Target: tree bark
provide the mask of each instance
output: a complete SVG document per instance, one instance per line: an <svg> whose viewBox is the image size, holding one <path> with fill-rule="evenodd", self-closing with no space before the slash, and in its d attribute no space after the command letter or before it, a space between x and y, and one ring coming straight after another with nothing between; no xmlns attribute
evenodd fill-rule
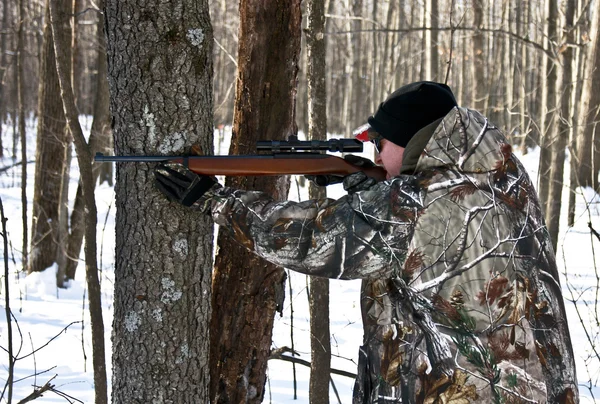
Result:
<svg viewBox="0 0 600 404"><path fill-rule="evenodd" d="M65 118L62 104L56 101L60 96L60 87L57 74L53 38L49 16L49 0L46 3L43 52L42 57L38 106L38 120L34 193L32 217L32 234L28 273L42 271L51 266L56 261L58 222L59 224L58 211L60 202L61 184L63 176L68 138ZM59 14L68 15L70 2L64 1L60 3ZM66 36L70 38L70 28L66 24L61 24Z"/></svg>
<svg viewBox="0 0 600 404"><path fill-rule="evenodd" d="M9 29L8 24L9 11L8 13L8 0L3 0L3 13L1 30L0 35L0 157L3 157L2 128L2 124L4 121L6 106L7 103L5 94L6 90L6 85L4 80L4 76L8 68L7 57L7 42L6 37Z"/></svg>
<svg viewBox="0 0 600 404"><path fill-rule="evenodd" d="M78 112L76 107L71 83L70 50L68 39L63 26L68 20L68 14L61 14L65 10L60 6L63 0L50 0L49 8L56 60L56 69L61 91L62 104L69 129L73 136L77 150L77 155L82 181L84 185L84 193L86 214L85 221L87 241L85 251L89 310L91 319L94 375L95 404L108 404L105 349L104 338L104 328L102 314L101 294L96 261L96 218L97 212L92 177L92 157L78 120Z"/></svg>
<svg viewBox="0 0 600 404"><path fill-rule="evenodd" d="M308 76L308 92L309 140L327 140L327 113L326 106L327 94L325 78L326 67L325 62L327 42L324 34L325 26L325 4L323 0L310 0L308 4L308 28L306 32L307 46ZM329 403L329 383L331 376L331 352L329 318L329 279L310 276L310 291L309 298L311 341L311 370L309 384L309 402L324 404ZM310 184L309 195L310 199L320 199L326 197L326 189Z"/></svg>
<svg viewBox="0 0 600 404"><path fill-rule="evenodd" d="M589 45L586 68L583 79L582 102L580 109L581 114L579 120L583 126L582 130L577 131L577 149L576 162L578 167L576 185L579 186L592 186L595 190L598 186L597 178L599 167L596 163L597 157L600 153L600 136L596 135L598 118L600 109L600 69L597 68L600 66L600 13L596 13L595 21L592 22L592 27L591 32L593 41Z"/></svg>
<svg viewBox="0 0 600 404"><path fill-rule="evenodd" d="M486 56L492 56L485 54L485 41L483 33L477 30L473 36L473 51L475 75L474 80L476 84L474 92L474 108L484 114L486 113L488 100L488 88L485 78ZM484 4L483 0L473 0L474 25L477 29L483 27Z"/></svg>
<svg viewBox="0 0 600 404"><path fill-rule="evenodd" d="M362 68L361 62L364 57L363 37L361 31L363 27L362 19L354 19L352 25L354 33L352 35L352 48L355 50L352 54L352 77L348 87L352 87L352 101L349 112L348 121L350 130L346 132L346 136L350 136L353 130L364 122L364 98L368 93L365 89L365 76L366 72ZM352 13L354 17L358 17L362 16L363 0L352 0Z"/></svg>
<svg viewBox="0 0 600 404"><path fill-rule="evenodd" d="M431 50L430 58L430 69L431 77L430 75L432 81L443 81L443 76L440 72L439 50L440 37L440 33L436 30L431 31L430 46L430 52ZM431 0L431 5L430 26L434 28L439 27L439 0Z"/></svg>
<svg viewBox="0 0 600 404"><path fill-rule="evenodd" d="M28 247L29 249L28 230L27 195L26 191L27 183L27 145L25 121L25 100L24 81L25 77L24 72L24 55L25 50L24 33L24 24L26 15L25 0L18 0L19 16L17 54L17 79L18 125L21 148L21 161L23 162L21 166L21 193L22 225L23 230L22 239L22 268L28 268ZM2 148L2 144L0 140L0 149Z"/></svg>
<svg viewBox="0 0 600 404"><path fill-rule="evenodd" d="M560 109L560 119L558 119L558 129L557 138L553 145L549 197L547 203L547 220L548 230L553 242L553 246L556 251L558 241L560 214L562 203L563 180L565 161L565 150L568 144L572 127L572 108L571 99L573 91L573 75L574 53L573 47L568 46L561 54L562 78L558 88L561 88ZM573 43L575 38L574 18L575 16L575 5L574 0L567 0L565 4L564 17L565 15L565 30L566 34L565 39L567 43Z"/></svg>
<svg viewBox="0 0 600 404"><path fill-rule="evenodd" d="M94 105L94 115L91 130L89 143L92 155L97 152L110 153L112 149L110 139L111 131L110 126L109 93L107 76L106 53L106 47L103 29L104 25L104 17L100 14L97 26L97 39L98 43L97 56L96 97ZM83 192L81 180L78 185L76 196L70 219L70 233L68 239L66 253L66 279L74 279L79 260L84 233ZM107 181L110 186L113 182L113 172L111 164L93 164L93 184L99 178L99 182ZM103 8L104 0L97 0L98 8Z"/></svg>
<svg viewBox="0 0 600 404"><path fill-rule="evenodd" d="M153 186L152 164L126 164L117 166L116 197L116 237L112 403L209 403L209 370L208 365L213 225L207 217L177 204L169 203ZM212 121L213 36L207 0L175 0L167 2L132 0L107 0L105 7L111 111L116 155L155 154L173 155L189 153L191 146L197 144L209 154L212 149L213 132Z"/></svg>
<svg viewBox="0 0 600 404"><path fill-rule="evenodd" d="M60 191L58 205L58 218L56 230L56 262L57 266L56 279L56 285L60 288L64 288L66 279L66 265L68 261L66 253L67 242L69 233L68 210L69 200L68 202L70 175L70 169L73 155L72 151L73 131L69 128L67 128L65 154L60 183ZM75 1L68 1L62 6L69 6L61 11L66 14L59 13L60 20L57 21L58 26L68 26L70 30L70 42L61 45L69 48L68 53L69 58L64 66L69 74L69 80L72 87L74 78L73 65L72 60L75 29L73 27L74 21L73 14ZM60 39L56 39L53 32L54 44L55 48ZM64 96L61 89L61 96Z"/></svg>
<svg viewBox="0 0 600 404"><path fill-rule="evenodd" d="M211 337L211 403L260 403L264 395L267 363L270 352L273 318L276 310L281 310L285 275L283 270L265 262L245 251L226 235L219 234L219 247L213 279L213 314L210 329L215 331ZM295 116L294 111L300 47L301 21L300 1L268 0L241 0L240 5L240 21L237 82L233 132L230 154L255 153L255 141L261 139L283 139L296 133ZM258 190L269 193L276 199L286 199L290 181L284 177L274 179L254 177L229 177L225 185Z"/></svg>
<svg viewBox="0 0 600 404"><path fill-rule="evenodd" d="M545 218L546 223L550 224L556 212L556 207L554 204L558 201L552 201L551 189L553 177L552 174L552 165L558 161L553 157L553 153L560 152L557 148L562 142L563 146L562 156L564 165L564 143L561 141L562 135L559 131L560 111L560 101L558 96L558 92L561 87L561 76L559 76L559 60L549 60L547 74L547 100L548 112L541 145L539 164L539 194L541 203L544 208ZM548 17L548 36L551 46L558 43L558 32L560 22L560 18L557 4L554 2L549 2ZM554 249L556 250L557 236L557 227L550 233ZM559 182L562 184L562 177Z"/></svg>

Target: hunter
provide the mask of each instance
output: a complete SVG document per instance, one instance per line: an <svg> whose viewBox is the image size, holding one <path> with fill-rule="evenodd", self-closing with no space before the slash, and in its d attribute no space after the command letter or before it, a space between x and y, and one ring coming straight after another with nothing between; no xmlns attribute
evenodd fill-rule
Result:
<svg viewBox="0 0 600 404"><path fill-rule="evenodd" d="M368 128L357 137L375 143L377 151L376 163L387 170L387 180L378 183L361 172L342 178L348 194L336 200L276 201L264 193L223 187L210 177L198 175L175 163L161 164L155 171L156 185L170 199L210 215L243 246L270 262L305 274L336 279L362 279L361 300L365 343L359 349L359 368L353 394L353 403L489 403L577 403L579 399L574 360L555 257L534 186L501 130L477 111L459 107L450 88L442 83L417 82L402 87L390 95L368 120Z"/></svg>

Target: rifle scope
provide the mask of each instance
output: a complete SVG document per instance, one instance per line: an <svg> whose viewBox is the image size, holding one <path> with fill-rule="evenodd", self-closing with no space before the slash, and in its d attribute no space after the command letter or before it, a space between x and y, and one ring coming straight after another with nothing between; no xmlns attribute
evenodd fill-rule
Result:
<svg viewBox="0 0 600 404"><path fill-rule="evenodd" d="M326 141L312 140L307 141L293 140L284 141L272 140L267 140L257 141L256 146L258 151L267 151L273 153L283 153L301 151L320 152L318 151L343 152L347 153L352 152L359 153L363 151L363 143L356 139L341 138L343 139L331 139Z"/></svg>

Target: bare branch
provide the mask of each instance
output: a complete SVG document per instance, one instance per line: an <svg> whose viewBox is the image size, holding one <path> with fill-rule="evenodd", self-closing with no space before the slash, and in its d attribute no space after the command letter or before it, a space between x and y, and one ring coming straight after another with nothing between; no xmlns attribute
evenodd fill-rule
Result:
<svg viewBox="0 0 600 404"><path fill-rule="evenodd" d="M54 386L51 382L55 377L56 379L56 375L49 380L41 387L37 388L34 385L34 391L29 395L23 399L18 402L18 404L24 404L28 402L32 401L42 396L45 392L53 390Z"/></svg>
<svg viewBox="0 0 600 404"><path fill-rule="evenodd" d="M311 362L298 358L292 356L284 355L284 353L291 353L294 355L298 355L298 353L293 351L288 347L283 347L271 350L271 353L268 360L276 359L298 364L306 366L310 368L311 366ZM330 373L352 378L356 378L357 375L353 373L345 371L332 368Z"/></svg>

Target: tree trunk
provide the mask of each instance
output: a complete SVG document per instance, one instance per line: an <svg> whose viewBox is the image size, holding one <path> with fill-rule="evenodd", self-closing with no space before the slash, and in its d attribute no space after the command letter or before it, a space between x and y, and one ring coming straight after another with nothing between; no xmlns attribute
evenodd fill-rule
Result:
<svg viewBox="0 0 600 404"><path fill-rule="evenodd" d="M366 72L362 68L361 62L364 56L363 45L363 36L361 32L363 26L362 19L358 19L354 19L352 25L354 33L352 35L352 46L353 50L352 57L352 73L351 80L349 84L352 88L352 103L349 112L349 117L350 131L345 133L349 137L353 130L364 122L364 97L369 93L365 91L365 76ZM354 17L362 17L363 0L352 0L352 13Z"/></svg>
<svg viewBox="0 0 600 404"><path fill-rule="evenodd" d="M98 73L96 77L96 99L94 105L94 116L92 124L89 143L92 155L97 152L110 153L112 148L110 138L111 131L110 126L109 95L107 73L105 40L103 31L104 19L100 14L97 26L97 39L99 46L97 53L97 65ZM83 211L83 190L81 180L78 185L76 196L70 220L70 233L68 239L66 255L67 259L66 268L66 279L74 279L76 272L84 234ZM107 181L110 186L113 181L112 164L96 164L93 168L93 174L94 186L98 177L100 182ZM97 5L102 9L104 1L98 0Z"/></svg>
<svg viewBox="0 0 600 404"><path fill-rule="evenodd" d="M152 164L125 164L117 166L116 197L116 237L112 399L113 403L209 403L209 370L208 365L213 225L208 218L177 204L169 203L153 186ZM208 153L213 149L212 110L213 36L207 0L175 0L167 2L150 2L138 0L107 0L105 8L111 110L116 154L160 154L169 155L186 154L195 143Z"/></svg>
<svg viewBox="0 0 600 404"><path fill-rule="evenodd" d="M485 78L486 58L492 55L485 55L485 41L483 33L477 29L483 27L484 4L483 0L473 0L474 25L476 29L475 33L473 36L473 51L475 76L473 81L477 84L474 91L474 108L484 114L486 114L488 97L488 88Z"/></svg>
<svg viewBox="0 0 600 404"><path fill-rule="evenodd" d="M354 88L352 84L355 76L355 70L359 68L355 63L354 53L360 51L354 48L354 37L352 33L354 26L352 19L348 18L345 26L347 33L345 36L346 41L345 50L343 47L344 61L344 69L341 91L343 97L342 102L342 109L341 113L344 137L349 137L355 127L352 122L352 113ZM345 0L344 4L346 12L346 16L350 17L350 10L352 10L353 0Z"/></svg>
<svg viewBox="0 0 600 404"><path fill-rule="evenodd" d="M578 168L576 186L590 186L597 190L598 184L597 180L599 168L595 163L595 158L599 153L600 136L596 135L598 118L600 109L600 69L597 68L600 66L600 13L596 13L595 21L592 22L592 27L591 32L593 41L589 45L589 47L582 92L582 104L580 107L580 116L579 120L583 126L582 130L577 131L577 153L576 160Z"/></svg>
<svg viewBox="0 0 600 404"><path fill-rule="evenodd" d="M219 249L213 279L213 314L210 329L215 331L211 337L211 403L260 403L264 395L267 363L269 355L275 310L281 310L285 275L283 269L273 266L245 251L228 236L219 234ZM240 21L237 82L233 132L230 154L255 153L255 141L261 139L283 139L296 133L294 110L300 48L301 20L300 1L268 0L241 0L240 5ZM290 181L284 177L275 179L255 177L230 177L225 184L236 188L261 190L270 194L276 199L286 199Z"/></svg>
<svg viewBox="0 0 600 404"><path fill-rule="evenodd" d="M421 36L420 49L423 51L420 52L420 62L417 66L419 80L431 80L431 71L430 69L431 65L430 61L431 51L431 32L428 30L419 31ZM419 22L419 27L426 27L429 25L430 7L430 0L424 0Z"/></svg>
<svg viewBox="0 0 600 404"><path fill-rule="evenodd" d="M55 101L60 99L60 87L57 75L52 31L49 21L49 0L46 3L46 14L44 32L44 40L40 78L36 156L31 245L28 273L42 271L49 267L55 262L57 249L58 213L64 166L68 141L66 125L62 104ZM65 15L69 14L70 2L62 1L58 13ZM65 30L65 35L70 39L70 27L64 25L60 28Z"/></svg>
<svg viewBox="0 0 600 404"><path fill-rule="evenodd" d="M73 139L70 130L67 135L67 146L65 150L65 154L63 168L60 185L60 192L58 204L58 221L56 229L56 243L57 245L55 262L57 267L56 278L56 286L60 288L65 288L66 274L66 266L68 261L67 256L67 242L69 234L68 210L68 202L70 174L70 168L73 154L71 144ZM64 67L69 69L69 63Z"/></svg>
<svg viewBox="0 0 600 404"><path fill-rule="evenodd" d="M549 63L553 63L545 52L537 56L530 51L530 62L537 61L537 68L533 70L531 76L532 88L535 88L530 105L536 122L536 129L533 134L534 145L542 146L547 124L548 96L548 90L547 86L548 80L547 76ZM547 30L544 23L537 38L547 50L551 48L547 37ZM541 9L531 10L532 13L537 12L547 24L547 7L541 7ZM538 172L537 182L539 187L541 181L541 177ZM540 199L541 208L545 211L544 201ZM541 195L539 189L538 187L538 195Z"/></svg>
<svg viewBox="0 0 600 404"><path fill-rule="evenodd" d="M21 184L22 232L22 268L28 268L28 247L29 249L28 230L27 195L26 191L27 183L27 145L25 119L24 65L24 54L25 50L24 31L24 23L26 15L25 0L18 0L19 14L17 56L17 80L18 124L21 147ZM0 140L0 149L2 148L2 144Z"/></svg>
<svg viewBox="0 0 600 404"><path fill-rule="evenodd" d="M549 232L553 242L553 246L556 252L559 230L560 214L562 203L563 180L565 161L565 150L569 142L572 125L572 111L571 98L573 90L573 70L574 52L573 47L568 46L561 54L562 76L561 82L556 85L561 89L560 108L560 119L558 119L558 131L556 140L553 145L551 169L550 187L548 196L546 218ZM573 43L575 38L574 31L574 26L575 7L574 0L568 0L565 5L564 15L565 19L566 43Z"/></svg>
<svg viewBox="0 0 600 404"><path fill-rule="evenodd" d="M444 80L444 75L440 74L439 48L440 40L440 32L435 29L431 31L431 40L430 70L431 76L430 80L439 82ZM430 25L432 28L436 28L440 26L439 17L439 0L431 0L431 6Z"/></svg>
<svg viewBox="0 0 600 404"><path fill-rule="evenodd" d="M556 161L551 155L558 150L553 146L561 137L558 131L560 107L558 95L561 78L558 73L559 67L559 60L549 60L547 74L547 100L548 112L545 122L540 153L539 166L539 195L541 203L544 208L545 218L546 223L550 223L552 217L555 213L550 205L555 202L550 200L551 196L552 164ZM549 2L548 17L548 38L551 43L557 43L557 37L560 21L557 4L554 2ZM551 234L553 245L556 250L556 234Z"/></svg>
<svg viewBox="0 0 600 404"><path fill-rule="evenodd" d="M379 85L374 84L379 81L378 77L382 76L385 68L385 61L380 56L380 41L381 35L388 35L373 31L371 38L372 43L371 50L371 54L370 59L371 67L366 69L369 82L367 87L368 93L368 101L365 106L366 106L365 112L369 112L373 110L377 107L376 102L380 98L378 92L377 92ZM374 1L372 5L371 17L374 22L378 15L378 2ZM326 51L323 57L326 57L327 53Z"/></svg>
<svg viewBox="0 0 600 404"><path fill-rule="evenodd" d="M57 270L56 277L56 286L62 289L65 285L66 278L67 252L66 248L69 233L68 212L68 201L70 174L70 170L72 159L72 131L67 131L64 163L61 176L58 212L58 221L56 231L56 240L57 244L56 257ZM61 16L63 19L58 22L59 26L65 25L70 27L70 42L61 45L70 48L68 53L70 57L65 65L69 73L69 80L71 85L73 84L74 76L72 59L75 39L75 30L73 26L75 20L72 16L74 11L75 0L71 2L64 2L69 6L67 15ZM54 38L54 43L55 47L59 39Z"/></svg>
<svg viewBox="0 0 600 404"><path fill-rule="evenodd" d="M6 88L4 77L8 68L7 55L7 42L6 37L9 30L8 23L8 18L10 14L8 11L8 0L3 0L2 8L3 14L0 35L0 157L3 157L2 127L3 121L4 123L5 111L7 106ZM23 16L19 15L19 19ZM22 25L20 20L20 25Z"/></svg>
<svg viewBox="0 0 600 404"><path fill-rule="evenodd" d="M85 250L86 266L86 281L88 289L88 300L92 332L93 362L94 376L95 404L108 404L106 365L104 338L104 328L102 314L101 294L96 261L96 220L97 212L93 187L92 174L92 157L78 120L78 113L75 103L71 81L71 76L69 36L65 32L64 27L67 23L69 14L65 14L61 6L65 2L62 0L50 0L49 8L56 60L56 69L60 84L62 103L69 130L73 135L77 151L77 155L82 181L84 185L84 192L86 216L85 221L87 242Z"/></svg>
<svg viewBox="0 0 600 404"><path fill-rule="evenodd" d="M309 140L327 140L327 118L326 103L327 95L325 79L326 68L325 63L326 48L325 23L325 5L323 0L313 0L308 2L308 28L306 32L307 44L308 80ZM311 339L311 370L309 384L309 402L324 404L329 403L329 388L331 353L329 318L329 280L325 278L311 277L309 299ZM326 197L326 189L317 187L311 183L309 191L310 199L320 199Z"/></svg>

